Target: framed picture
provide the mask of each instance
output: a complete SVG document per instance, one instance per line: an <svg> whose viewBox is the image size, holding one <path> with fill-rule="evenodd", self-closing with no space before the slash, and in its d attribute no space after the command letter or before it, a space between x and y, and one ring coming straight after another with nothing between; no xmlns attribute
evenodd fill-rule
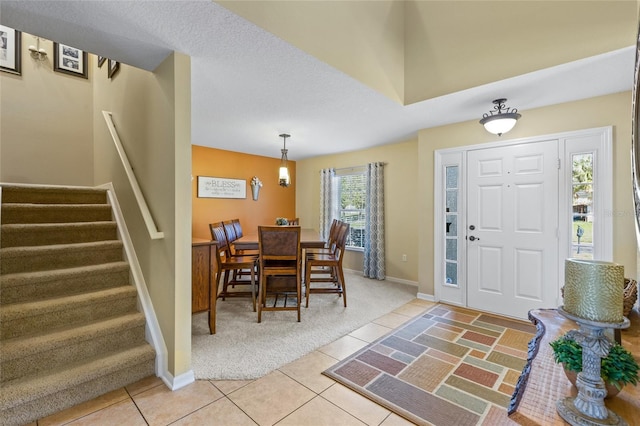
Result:
<svg viewBox="0 0 640 426"><path fill-rule="evenodd" d="M5 26L0 25L0 71L21 75L21 32Z"/></svg>
<svg viewBox="0 0 640 426"><path fill-rule="evenodd" d="M97 64L100 69L105 62L107 58L103 56L98 56L98 60Z"/></svg>
<svg viewBox="0 0 640 426"><path fill-rule="evenodd" d="M110 59L108 61L108 77L111 78L118 72L120 64L117 61Z"/></svg>
<svg viewBox="0 0 640 426"><path fill-rule="evenodd" d="M246 198L246 190L247 184L246 180L238 179L219 178L215 177L198 176L198 181L197 196L200 198L221 198L244 199Z"/></svg>
<svg viewBox="0 0 640 426"><path fill-rule="evenodd" d="M54 43L54 71L68 74L84 78L88 78L88 53L79 49L55 42Z"/></svg>

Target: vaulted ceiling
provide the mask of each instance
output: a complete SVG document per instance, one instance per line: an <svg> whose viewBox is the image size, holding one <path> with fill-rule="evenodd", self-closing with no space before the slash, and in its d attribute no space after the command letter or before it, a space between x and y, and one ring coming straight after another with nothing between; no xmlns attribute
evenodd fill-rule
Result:
<svg viewBox="0 0 640 426"><path fill-rule="evenodd" d="M527 109L628 90L632 85L638 21L636 1L237 1L180 0L164 1L0 1L0 23L20 30L151 71L174 50L192 57L192 144L276 157L282 144L277 135L285 131L293 136L287 141L291 160L391 143L413 138L419 129L475 119L492 108L491 101L503 96L524 115Z"/></svg>

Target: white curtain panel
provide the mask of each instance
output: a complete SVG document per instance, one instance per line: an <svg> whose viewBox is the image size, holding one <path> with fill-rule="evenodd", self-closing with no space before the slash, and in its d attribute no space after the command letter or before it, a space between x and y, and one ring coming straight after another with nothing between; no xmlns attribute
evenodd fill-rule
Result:
<svg viewBox="0 0 640 426"><path fill-rule="evenodd" d="M366 199L364 253L364 263L363 272L365 277L374 278L380 280L385 279L385 260L384 215L384 174L383 169L384 163L368 163L366 176L367 182L367 192Z"/></svg>
<svg viewBox="0 0 640 426"><path fill-rule="evenodd" d="M335 215L336 204L335 201L337 194L335 182L335 169L331 168L320 170L320 220L319 229L321 238L328 241L330 227Z"/></svg>

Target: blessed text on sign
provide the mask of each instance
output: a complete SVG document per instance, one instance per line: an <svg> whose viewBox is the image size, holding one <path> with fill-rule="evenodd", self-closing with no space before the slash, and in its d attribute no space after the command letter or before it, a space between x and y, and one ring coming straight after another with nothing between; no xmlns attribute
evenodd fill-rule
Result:
<svg viewBox="0 0 640 426"><path fill-rule="evenodd" d="M246 180L198 176L198 198L223 198L242 199L246 198Z"/></svg>

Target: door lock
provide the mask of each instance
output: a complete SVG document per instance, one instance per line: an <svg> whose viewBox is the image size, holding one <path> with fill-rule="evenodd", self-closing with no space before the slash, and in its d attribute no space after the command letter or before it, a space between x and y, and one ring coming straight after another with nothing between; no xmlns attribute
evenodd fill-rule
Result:
<svg viewBox="0 0 640 426"><path fill-rule="evenodd" d="M475 230L475 226L474 225L470 225L469 228L471 230Z"/></svg>

